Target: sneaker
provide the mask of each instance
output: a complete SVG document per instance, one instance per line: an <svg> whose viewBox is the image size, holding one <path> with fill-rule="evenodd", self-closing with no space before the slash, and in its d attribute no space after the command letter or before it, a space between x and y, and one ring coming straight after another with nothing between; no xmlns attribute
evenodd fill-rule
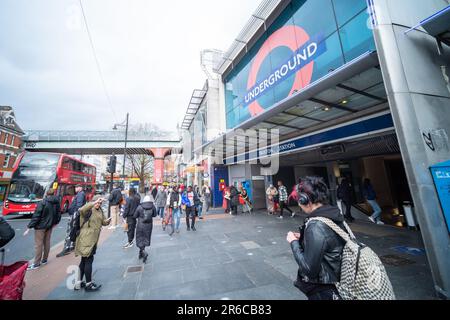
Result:
<svg viewBox="0 0 450 320"><path fill-rule="evenodd" d="M180 230L178 229L177 228L176 233L180 233Z"/></svg>
<svg viewBox="0 0 450 320"><path fill-rule="evenodd" d="M65 256L71 253L71 251L69 250L63 250L63 251L57 254L56 257L60 257Z"/></svg>
<svg viewBox="0 0 450 320"><path fill-rule="evenodd" d="M27 269L28 270L35 270L39 268L40 266L40 264L36 264L32 263L34 264L29 265Z"/></svg>
<svg viewBox="0 0 450 320"><path fill-rule="evenodd" d="M192 231L196 231L196 229L193 225L192 230Z"/></svg>
<svg viewBox="0 0 450 320"><path fill-rule="evenodd" d="M295 212L292 212L291 217L294 218L296 214Z"/></svg>
<svg viewBox="0 0 450 320"><path fill-rule="evenodd" d="M86 284L85 291L90 291L88 292L94 291L98 291L96 290L100 289L101 285L98 285L92 282L88 284Z"/></svg>
<svg viewBox="0 0 450 320"><path fill-rule="evenodd" d="M203 217L199 217L199 219L203 219Z"/></svg>
<svg viewBox="0 0 450 320"><path fill-rule="evenodd" d="M133 247L134 243L132 242L127 243L123 248L126 249Z"/></svg>
<svg viewBox="0 0 450 320"><path fill-rule="evenodd" d="M45 265L49 262L47 261L49 260L45 259L41 261L41 265Z"/></svg>
<svg viewBox="0 0 450 320"><path fill-rule="evenodd" d="M282 219L283 219L283 216L280 216L277 218Z"/></svg>
<svg viewBox="0 0 450 320"><path fill-rule="evenodd" d="M369 219L372 223L376 223L376 222L370 215Z"/></svg>
<svg viewBox="0 0 450 320"><path fill-rule="evenodd" d="M79 290L86 287L86 282L82 281L77 281L77 282L74 287L74 290Z"/></svg>
<svg viewBox="0 0 450 320"><path fill-rule="evenodd" d="M381 221L377 221L377 224L380 225L384 225L385 223L380 220Z"/></svg>
<svg viewBox="0 0 450 320"><path fill-rule="evenodd" d="M191 230L188 226L187 231L191 231Z"/></svg>

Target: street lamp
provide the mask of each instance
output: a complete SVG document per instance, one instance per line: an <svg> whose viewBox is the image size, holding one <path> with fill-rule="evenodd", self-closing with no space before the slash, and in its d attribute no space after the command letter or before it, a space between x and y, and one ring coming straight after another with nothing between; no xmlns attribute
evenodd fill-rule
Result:
<svg viewBox="0 0 450 320"><path fill-rule="evenodd" d="M129 113L127 113L126 117L125 124L121 123L122 124L114 124L113 129L113 130L117 130L119 126L120 127L125 127L125 133L124 150L124 156L123 161L122 176L124 180L125 178L125 166L127 151L127 143L128 129L129 117Z"/></svg>

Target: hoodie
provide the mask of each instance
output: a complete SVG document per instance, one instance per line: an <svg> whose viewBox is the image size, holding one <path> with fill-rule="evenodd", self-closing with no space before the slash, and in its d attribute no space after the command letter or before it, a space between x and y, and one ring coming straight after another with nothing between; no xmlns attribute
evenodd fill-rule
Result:
<svg viewBox="0 0 450 320"><path fill-rule="evenodd" d="M48 196L38 204L29 224L28 223L28 228L33 228L37 230L46 230L50 229L55 225L59 223L61 217L60 208L60 201L59 197L55 196Z"/></svg>

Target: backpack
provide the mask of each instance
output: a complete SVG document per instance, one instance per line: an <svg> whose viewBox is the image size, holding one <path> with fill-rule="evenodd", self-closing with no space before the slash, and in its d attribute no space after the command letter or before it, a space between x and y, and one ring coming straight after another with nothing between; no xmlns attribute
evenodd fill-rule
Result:
<svg viewBox="0 0 450 320"><path fill-rule="evenodd" d="M331 220L323 217L315 217L308 220L308 223L313 220L320 221L324 223L346 241L343 251L342 257L340 281L335 284L340 296L345 300L396 300L395 295L384 266L379 258L373 250L363 244L356 241L356 238L346 223L344 225L348 233L345 232Z"/></svg>
<svg viewBox="0 0 450 320"><path fill-rule="evenodd" d="M153 219L153 218L157 216L157 211L153 209L155 208L153 206L152 209L143 209L144 217L142 220L143 223L152 223Z"/></svg>
<svg viewBox="0 0 450 320"><path fill-rule="evenodd" d="M92 210L89 210L89 211L86 216L84 222L83 220L83 224L80 225L80 222L81 218L79 210L77 210L74 215L73 226L70 231L69 237L70 237L71 242L75 242L81 231L81 230L83 227L89 220L92 214Z"/></svg>

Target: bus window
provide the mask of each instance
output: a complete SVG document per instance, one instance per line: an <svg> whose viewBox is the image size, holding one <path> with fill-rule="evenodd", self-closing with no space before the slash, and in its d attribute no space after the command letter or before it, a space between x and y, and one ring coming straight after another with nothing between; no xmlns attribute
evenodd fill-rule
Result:
<svg viewBox="0 0 450 320"><path fill-rule="evenodd" d="M70 170L72 171L73 169L73 161L69 158L65 157L63 161L63 164L62 165L63 169Z"/></svg>

